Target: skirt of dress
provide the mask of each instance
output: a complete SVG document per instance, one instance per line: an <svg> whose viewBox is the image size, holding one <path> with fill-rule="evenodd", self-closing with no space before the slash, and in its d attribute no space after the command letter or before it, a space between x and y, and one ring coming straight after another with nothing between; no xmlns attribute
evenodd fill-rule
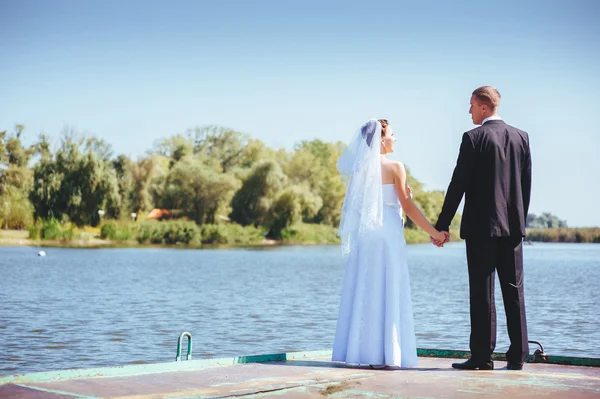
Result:
<svg viewBox="0 0 600 399"><path fill-rule="evenodd" d="M417 365L417 356L408 267L406 257L406 244L403 233L403 224L398 208L385 206L383 227L360 237L356 250L351 253L347 260L333 350L332 360L355 364L413 367Z"/></svg>

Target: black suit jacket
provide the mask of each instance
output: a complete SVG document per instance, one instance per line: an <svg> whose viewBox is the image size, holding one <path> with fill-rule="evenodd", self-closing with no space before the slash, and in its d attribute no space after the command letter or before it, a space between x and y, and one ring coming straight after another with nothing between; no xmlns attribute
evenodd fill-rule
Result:
<svg viewBox="0 0 600 399"><path fill-rule="evenodd" d="M449 231L449 226L465 193L465 202L460 231L461 238L517 236L525 236L526 217L529 209L531 186L531 159L528 134L499 120L491 120L464 134L456 166L446 194L443 206L435 227L442 231Z"/></svg>

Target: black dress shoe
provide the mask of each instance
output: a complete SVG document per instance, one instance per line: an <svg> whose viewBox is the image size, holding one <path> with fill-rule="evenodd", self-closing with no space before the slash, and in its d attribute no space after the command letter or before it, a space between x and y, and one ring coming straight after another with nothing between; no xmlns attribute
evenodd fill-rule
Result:
<svg viewBox="0 0 600 399"><path fill-rule="evenodd" d="M523 363L514 363L508 362L507 365L507 370L522 370L523 368Z"/></svg>
<svg viewBox="0 0 600 399"><path fill-rule="evenodd" d="M470 358L466 361L461 363L453 363L452 366L453 368L465 370L493 370L494 366L493 365L493 361L490 360L486 362L480 363L475 362L472 358Z"/></svg>

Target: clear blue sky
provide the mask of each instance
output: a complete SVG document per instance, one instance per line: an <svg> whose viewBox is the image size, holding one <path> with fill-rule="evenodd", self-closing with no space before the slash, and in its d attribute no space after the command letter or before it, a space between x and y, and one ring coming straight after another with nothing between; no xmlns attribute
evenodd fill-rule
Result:
<svg viewBox="0 0 600 399"><path fill-rule="evenodd" d="M100 137L112 144L114 151L138 158L157 140L198 125L217 124L245 132L273 147L290 149L301 140L317 138L327 141L347 141L359 124L372 117L389 118L399 140L394 158L403 161L429 189L446 189L454 166L462 133L473 127L467 110L471 91L481 85L497 86L504 99L499 114L508 122L530 133L534 176L531 212L550 211L574 226L600 226L600 170L597 159L600 148L600 133L597 118L600 101L600 1L504 1L500 2L428 1L353 2L313 1L58 1L0 0L0 9L0 129L12 131L16 122L26 125L25 140L32 142L41 131L57 139L65 125Z"/></svg>

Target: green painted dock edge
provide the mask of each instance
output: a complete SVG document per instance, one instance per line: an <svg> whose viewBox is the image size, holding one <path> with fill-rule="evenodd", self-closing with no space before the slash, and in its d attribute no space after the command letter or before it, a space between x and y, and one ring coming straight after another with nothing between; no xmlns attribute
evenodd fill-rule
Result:
<svg viewBox="0 0 600 399"><path fill-rule="evenodd" d="M76 369L29 373L0 377L0 386L5 384L14 383L45 382L69 380L81 378L105 378L130 376L179 371L190 371L248 363L259 363L292 360L305 360L320 357L332 356L330 350L322 351L295 352L222 358L193 360L185 361L119 366L85 369Z"/></svg>
<svg viewBox="0 0 600 399"><path fill-rule="evenodd" d="M316 358L331 357L331 350L322 350L320 351L294 352L225 358L205 359L175 362L132 365L107 367L87 369L75 369L12 375L0 377L0 385L39 382L51 382L87 378L105 378L131 376L180 371L190 371L241 364L252 363L279 362L294 360L311 360ZM547 360L542 363L594 367L600 367L600 359L591 358L548 356ZM466 358L470 356L470 352L464 351L437 349L417 349L418 356L425 357L452 358ZM497 360L505 360L503 354L494 353L493 358ZM527 360L531 363L533 359L531 355Z"/></svg>
<svg viewBox="0 0 600 399"><path fill-rule="evenodd" d="M526 360L527 363L538 363L564 365L591 367L600 367L600 358L569 357L565 356L554 356L546 355L543 360L538 357L530 354ZM439 349L418 349L417 352L418 356L422 357L455 358L466 358L470 357L470 351L463 351ZM493 360L502 361L506 361L506 357L505 354L495 353L492 356Z"/></svg>

